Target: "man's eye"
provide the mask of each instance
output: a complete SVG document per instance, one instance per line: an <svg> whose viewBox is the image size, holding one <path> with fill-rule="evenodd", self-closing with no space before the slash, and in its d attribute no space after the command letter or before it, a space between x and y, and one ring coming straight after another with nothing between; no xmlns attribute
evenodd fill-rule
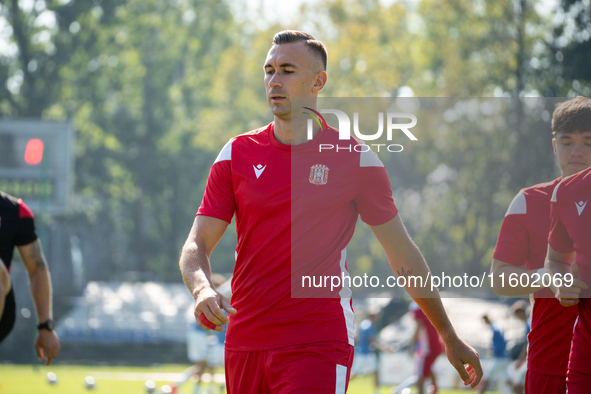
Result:
<svg viewBox="0 0 591 394"><path fill-rule="evenodd" d="M287 74L290 74L294 72L294 71L287 70L283 71Z"/></svg>
<svg viewBox="0 0 591 394"><path fill-rule="evenodd" d="M268 74L272 74L273 72L273 70L268 70L264 73Z"/></svg>

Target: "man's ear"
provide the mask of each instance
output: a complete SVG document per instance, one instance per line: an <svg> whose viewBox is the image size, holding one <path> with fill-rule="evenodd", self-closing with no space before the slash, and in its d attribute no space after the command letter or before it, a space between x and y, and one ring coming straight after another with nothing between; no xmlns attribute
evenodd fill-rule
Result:
<svg viewBox="0 0 591 394"><path fill-rule="evenodd" d="M556 157L557 157L556 142L556 138L553 138L552 140L553 152Z"/></svg>
<svg viewBox="0 0 591 394"><path fill-rule="evenodd" d="M316 76L315 82L313 86L312 91L316 93L320 92L324 87L326 85L327 79L327 73L324 71L320 71Z"/></svg>

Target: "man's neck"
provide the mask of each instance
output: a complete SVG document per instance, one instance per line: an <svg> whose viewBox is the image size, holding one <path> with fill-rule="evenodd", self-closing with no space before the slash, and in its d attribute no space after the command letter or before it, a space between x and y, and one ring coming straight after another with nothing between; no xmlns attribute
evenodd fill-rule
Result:
<svg viewBox="0 0 591 394"><path fill-rule="evenodd" d="M280 142L286 145L299 145L308 142L307 133L307 122L308 118L300 117L296 119L285 120L275 117L274 124L274 137ZM314 137L318 133L319 129L318 125L314 123L313 132Z"/></svg>

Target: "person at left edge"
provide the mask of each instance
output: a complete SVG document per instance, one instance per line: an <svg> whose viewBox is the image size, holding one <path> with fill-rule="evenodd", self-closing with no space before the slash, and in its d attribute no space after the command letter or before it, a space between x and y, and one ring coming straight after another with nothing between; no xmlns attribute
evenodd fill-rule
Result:
<svg viewBox="0 0 591 394"><path fill-rule="evenodd" d="M0 304L0 341L1 343L12 330L16 316L16 307L12 285L9 276L14 247L17 247L28 274L31 294L36 310L38 325L38 330L34 344L38 358L48 365L59 354L60 346L58 337L53 330L54 324L52 317L52 290L49 270L35 231L34 215L23 201L0 191L0 296L3 300Z"/></svg>

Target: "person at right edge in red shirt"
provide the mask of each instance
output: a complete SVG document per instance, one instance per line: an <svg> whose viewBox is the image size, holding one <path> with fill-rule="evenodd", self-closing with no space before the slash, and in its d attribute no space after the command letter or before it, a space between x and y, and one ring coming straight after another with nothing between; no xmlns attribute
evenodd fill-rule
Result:
<svg viewBox="0 0 591 394"><path fill-rule="evenodd" d="M497 295L518 297L534 294L531 329L528 339L529 343L525 387L525 394L566 393L566 378L574 326L578 315L577 308L564 308L548 288L531 286L536 279L544 274L544 261L546 256L550 226L550 209L552 193L561 180L587 168L591 165L591 100L582 96L558 104L552 118L553 147L561 172L561 177L549 182L532 186L521 190L511 203L505 216L494 252L491 271L494 275L493 289ZM529 287L509 287L509 277L512 273L519 279L523 273L530 276ZM504 286L500 276L504 273Z"/></svg>
<svg viewBox="0 0 591 394"><path fill-rule="evenodd" d="M551 223L548 241L548 253L545 265L546 272L553 276L571 274L557 289L553 289L562 306L567 310L577 306L579 316L574 330L568 368L566 385L569 394L586 394L591 392L591 302L588 284L591 284L591 207L586 206L591 197L591 169L586 169L561 181L554 190L551 201ZM586 149L591 151L591 116L588 115L578 126L586 136Z"/></svg>

